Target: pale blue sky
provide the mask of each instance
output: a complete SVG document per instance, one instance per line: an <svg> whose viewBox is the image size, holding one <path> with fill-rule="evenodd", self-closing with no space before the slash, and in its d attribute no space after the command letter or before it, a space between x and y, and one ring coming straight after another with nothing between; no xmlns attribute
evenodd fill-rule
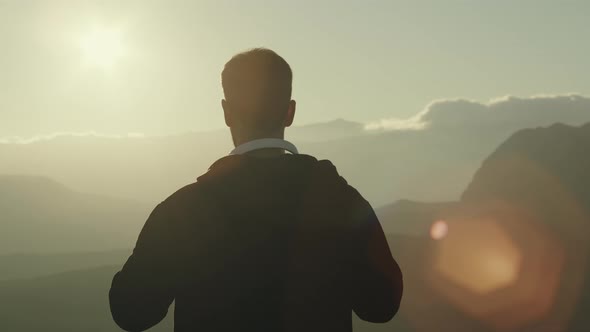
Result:
<svg viewBox="0 0 590 332"><path fill-rule="evenodd" d="M483 101L508 94L522 96L575 92L590 95L590 23L590 1L321 1L212 1L124 1L0 0L0 136L33 136L65 131L79 132L164 134L223 127L219 101L222 97L219 76L223 64L236 52L255 46L270 47L285 57L294 70L294 97L298 102L297 125L340 118L364 122L393 117L408 117L418 112L434 99L461 97ZM121 55L105 66L90 61L93 57L80 47L97 27L105 31L116 31Z"/></svg>

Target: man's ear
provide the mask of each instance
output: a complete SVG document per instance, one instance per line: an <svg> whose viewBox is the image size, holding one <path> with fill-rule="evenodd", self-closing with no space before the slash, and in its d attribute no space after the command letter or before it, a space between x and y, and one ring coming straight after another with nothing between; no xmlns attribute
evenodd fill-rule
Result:
<svg viewBox="0 0 590 332"><path fill-rule="evenodd" d="M294 120L295 113L296 107L296 102L295 100L291 100L289 103L289 105L287 113L284 124L285 127L287 127L291 126Z"/></svg>
<svg viewBox="0 0 590 332"><path fill-rule="evenodd" d="M227 127L232 127L232 122L230 108L227 101L224 99L222 99L221 103L224 114L224 116L225 122Z"/></svg>

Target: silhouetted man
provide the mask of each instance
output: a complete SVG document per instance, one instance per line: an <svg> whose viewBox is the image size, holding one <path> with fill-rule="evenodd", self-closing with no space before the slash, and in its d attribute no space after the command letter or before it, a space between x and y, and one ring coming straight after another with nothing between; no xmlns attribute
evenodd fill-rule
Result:
<svg viewBox="0 0 590 332"><path fill-rule="evenodd" d="M287 61L269 49L255 49L235 56L226 64L221 75L225 98L222 102L226 124L230 128L235 148L229 155L215 162L206 173L159 204L150 215L138 238L134 251L120 272L115 275L110 292L111 313L116 323L126 331L143 331L155 325L165 317L171 303L175 300L175 331L352 331L352 310L362 319L373 322L388 322L398 310L403 289L401 272L391 254L379 221L369 203L340 176L331 162L298 153L296 147L283 139L285 127L292 125L296 102L291 100L292 72Z"/></svg>

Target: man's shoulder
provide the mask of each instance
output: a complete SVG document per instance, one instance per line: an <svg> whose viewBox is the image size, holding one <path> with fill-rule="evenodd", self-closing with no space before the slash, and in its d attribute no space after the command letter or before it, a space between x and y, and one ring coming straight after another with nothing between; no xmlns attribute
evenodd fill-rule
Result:
<svg viewBox="0 0 590 332"><path fill-rule="evenodd" d="M240 167L247 167L247 163L238 156L226 156L214 162L205 173L198 177L195 182L190 183L182 187L167 197L163 203L166 205L183 202L196 202L197 200L213 196L215 191L220 190L224 181L218 181L229 176ZM287 163L299 164L304 169L308 169L312 181L330 188L338 190L337 188L354 196L361 196L358 192L338 171L336 165L327 159L318 159L314 156L303 154L285 155Z"/></svg>
<svg viewBox="0 0 590 332"><path fill-rule="evenodd" d="M201 184L197 181L186 185L180 188L171 194L162 201L159 205L170 206L175 206L180 204L184 204L188 202L194 202L197 197L202 196L201 192L202 192Z"/></svg>

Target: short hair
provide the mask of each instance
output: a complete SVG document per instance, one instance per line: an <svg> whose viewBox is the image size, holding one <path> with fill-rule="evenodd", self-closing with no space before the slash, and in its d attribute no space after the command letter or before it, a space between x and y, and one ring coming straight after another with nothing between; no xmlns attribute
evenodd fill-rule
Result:
<svg viewBox="0 0 590 332"><path fill-rule="evenodd" d="M293 74L290 66L284 59L272 50L264 48L254 48L233 56L225 65L221 75L222 85L225 98L236 112L241 112L237 115L243 123L251 128L265 131L275 129L281 125L291 99Z"/></svg>

